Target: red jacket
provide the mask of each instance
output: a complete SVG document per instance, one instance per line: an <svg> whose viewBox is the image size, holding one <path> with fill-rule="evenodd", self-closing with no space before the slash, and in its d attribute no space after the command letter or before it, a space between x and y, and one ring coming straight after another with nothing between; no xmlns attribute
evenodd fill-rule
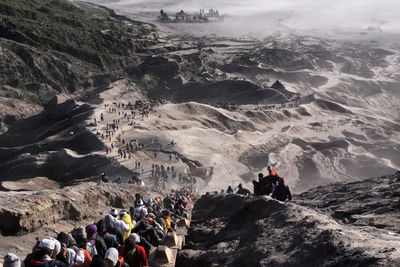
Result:
<svg viewBox="0 0 400 267"><path fill-rule="evenodd" d="M126 253L125 245L124 245L120 248L119 255L124 258L126 263L128 263L130 267L139 267L148 266L148 262L147 255L144 248L142 246L136 245L136 252L134 260L130 260Z"/></svg>

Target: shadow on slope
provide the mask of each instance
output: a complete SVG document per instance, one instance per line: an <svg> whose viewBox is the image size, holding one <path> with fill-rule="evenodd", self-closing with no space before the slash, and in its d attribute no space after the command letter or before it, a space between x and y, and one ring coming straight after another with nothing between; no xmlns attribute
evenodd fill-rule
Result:
<svg viewBox="0 0 400 267"><path fill-rule="evenodd" d="M149 97L159 99L160 98L179 103L193 101L203 103L215 104L219 103L252 104L256 101L259 104L282 103L289 101L284 93L291 95L287 92L272 88L263 88L249 81L239 80L225 80L221 81L213 80L211 81L201 78L201 73L196 73L198 80L185 83L179 75L185 72L176 62L160 56L146 57L140 65L130 67L127 71L131 77L140 80L146 89Z"/></svg>
<svg viewBox="0 0 400 267"><path fill-rule="evenodd" d="M92 107L87 104L77 104L74 100L70 99L60 104L52 103L42 113L19 122L0 137L0 180L5 181L37 177L46 177L59 182L66 183L71 181L97 175L101 172L107 171L109 175L117 174L124 175L131 175L130 171L120 165L115 161L99 154L90 154L97 151L103 151L104 145L96 136L85 127L85 122L93 113Z"/></svg>

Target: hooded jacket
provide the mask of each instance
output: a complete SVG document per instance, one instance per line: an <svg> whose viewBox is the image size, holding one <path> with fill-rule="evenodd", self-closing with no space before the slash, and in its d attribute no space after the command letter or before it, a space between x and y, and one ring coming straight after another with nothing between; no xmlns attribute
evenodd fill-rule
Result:
<svg viewBox="0 0 400 267"><path fill-rule="evenodd" d="M122 218L122 221L128 224L129 225L129 229L128 231L124 231L124 241L130 236L131 232L131 231L134 227L134 224L133 226L131 218L129 214L124 214Z"/></svg>

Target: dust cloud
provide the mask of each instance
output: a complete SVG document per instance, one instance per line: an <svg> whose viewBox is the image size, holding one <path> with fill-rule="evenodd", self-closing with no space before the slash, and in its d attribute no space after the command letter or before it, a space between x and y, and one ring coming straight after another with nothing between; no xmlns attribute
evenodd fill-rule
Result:
<svg viewBox="0 0 400 267"><path fill-rule="evenodd" d="M194 12L200 9L207 9L212 8L217 9L223 14L227 14L230 18L224 26L228 29L232 29L236 28L240 31L244 27L256 30L271 30L277 27L281 29L302 30L355 30L384 31L396 31L400 30L400 18L397 13L400 8L400 2L391 0L339 0L335 1L327 0L282 0L278 1L266 0L169 0L162 1L154 0L93 0L96 2L113 6L117 8L122 7L129 9L129 11L137 13L144 12L155 12L163 9L172 13L176 11L183 10L190 12Z"/></svg>

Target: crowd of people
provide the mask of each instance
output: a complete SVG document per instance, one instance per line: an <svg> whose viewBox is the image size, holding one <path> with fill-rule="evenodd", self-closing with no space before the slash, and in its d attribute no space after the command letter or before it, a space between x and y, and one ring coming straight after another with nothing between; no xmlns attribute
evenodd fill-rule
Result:
<svg viewBox="0 0 400 267"><path fill-rule="evenodd" d="M4 267L18 266L33 267L65 266L86 267L100 267L104 266L111 267L136 267L149 266L148 257L152 247L156 247L162 243L168 232L176 231L178 221L185 216L187 204L193 201L194 195L190 188L184 187L179 190L173 190L163 198L159 197L146 199L137 192L133 205L127 210L121 210L113 209L100 220L92 224L75 228L70 233L60 232L56 237L48 237L37 241L30 254L22 261L14 254L8 253L4 258Z"/></svg>
<svg viewBox="0 0 400 267"><path fill-rule="evenodd" d="M176 184L185 184L191 181L186 175L177 168L176 164L179 163L180 155L172 150L175 144L174 139L168 143L164 144L152 138L149 140L139 140L139 138L127 138L124 133L124 125L138 125L137 121L138 117L142 120L149 118L149 113L154 115L158 112L154 108L164 101L148 100L137 100L134 104L119 103L115 102L104 105L105 113L100 113L100 120L95 118L92 126L96 127L97 134L106 143L105 154L114 157L115 152L123 162L132 162L135 171L137 172L136 177L129 180L130 183L136 183L143 187L145 186L144 180L148 180L146 183L151 181L157 192L166 192L167 185L170 179L174 180ZM153 162L150 169L149 160L153 155ZM148 155L147 158L141 158L144 153L137 153L141 151ZM117 178L114 182L121 183L121 179ZM169 160L162 156L162 154L167 154ZM159 164L157 163L167 161L167 164ZM162 114L158 114L159 119Z"/></svg>
<svg viewBox="0 0 400 267"><path fill-rule="evenodd" d="M268 173L267 177L260 173L258 175L258 181L253 181L254 189L254 195L267 195L271 194L272 198L276 199L283 202L287 200L291 200L292 196L288 185L286 185L284 177L280 177L275 170L272 170L270 166L267 167Z"/></svg>
<svg viewBox="0 0 400 267"><path fill-rule="evenodd" d="M100 114L100 119L99 123L105 123L105 125L102 129L103 133L97 131L97 135L101 136L102 141L111 142L107 147L105 151L106 154L111 154L116 147L113 142L114 135L116 138L118 143L120 143L119 147L117 150L118 155L122 158L130 160L133 159L133 155L136 151L144 149L145 144L135 139L129 140L125 140L122 134L117 132L121 129L120 124L125 122L128 125L136 125L137 115L143 119L148 118L150 113L154 112L154 107L160 103L155 100L149 101L141 100L137 100L134 105L129 102L127 104L114 102L112 104L104 104L105 111L111 114L115 118L106 123L105 118L103 113ZM98 122L95 117L92 126L98 126Z"/></svg>

